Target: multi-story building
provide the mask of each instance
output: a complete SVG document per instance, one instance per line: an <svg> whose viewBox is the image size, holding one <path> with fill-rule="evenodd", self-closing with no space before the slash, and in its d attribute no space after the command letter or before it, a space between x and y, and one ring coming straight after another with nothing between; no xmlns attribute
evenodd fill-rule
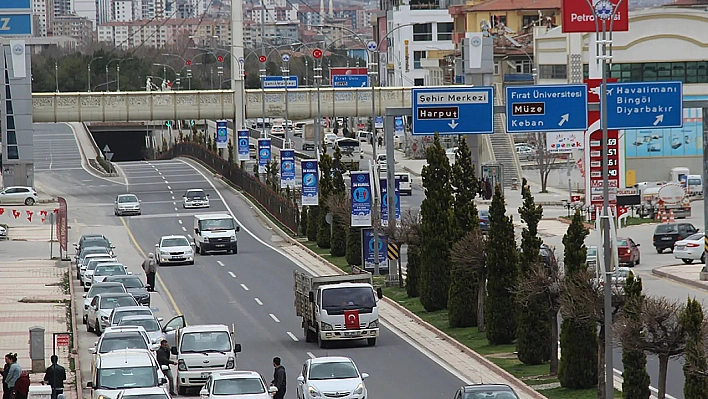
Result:
<svg viewBox="0 0 708 399"><path fill-rule="evenodd" d="M79 47L85 47L91 44L93 37L93 28L91 23L87 18L74 15L61 15L54 17L53 31L55 36L70 37L76 39Z"/></svg>
<svg viewBox="0 0 708 399"><path fill-rule="evenodd" d="M54 12L53 16L71 15L73 12L73 0L54 0L53 2Z"/></svg>
<svg viewBox="0 0 708 399"><path fill-rule="evenodd" d="M99 24L105 23L111 21L112 7L114 0L96 0L96 23Z"/></svg>
<svg viewBox="0 0 708 399"><path fill-rule="evenodd" d="M137 2L133 0L113 0L111 20L119 22L129 22L134 21L139 14L138 11L139 10Z"/></svg>
<svg viewBox="0 0 708 399"><path fill-rule="evenodd" d="M96 28L98 19L97 16L98 5L96 0L73 0L73 10L76 15L87 18L92 24Z"/></svg>
<svg viewBox="0 0 708 399"><path fill-rule="evenodd" d="M341 9L335 9L333 12L335 18L349 21L351 24L350 28L356 31L363 30L371 28L371 12L359 6L351 6Z"/></svg>
<svg viewBox="0 0 708 399"><path fill-rule="evenodd" d="M298 12L298 18L303 25L307 28L320 25L324 22L322 16L319 12L307 8Z"/></svg>
<svg viewBox="0 0 708 399"><path fill-rule="evenodd" d="M180 43L185 38L189 37L195 45L225 46L230 43L230 20L212 20L192 18L190 19L170 19L166 21L154 20L138 20L130 22L109 22L98 26L98 41L107 44L125 49L129 49L137 46L157 48L162 48Z"/></svg>
<svg viewBox="0 0 708 399"><path fill-rule="evenodd" d="M35 36L45 37L48 36L52 36L53 21L52 21L54 14L54 5L53 0L32 0L32 11L35 24Z"/></svg>
<svg viewBox="0 0 708 399"><path fill-rule="evenodd" d="M280 45L299 42L299 21L289 22L265 23L263 31L260 23L252 21L244 21L244 42L247 47L257 47L261 42L262 33L266 42L275 45Z"/></svg>
<svg viewBox="0 0 708 399"><path fill-rule="evenodd" d="M298 21L298 8L296 3L291 6L281 7L280 6L270 7L267 6L264 8L259 5L253 7L250 11L250 15L253 21L259 23L263 21L268 24L269 23Z"/></svg>

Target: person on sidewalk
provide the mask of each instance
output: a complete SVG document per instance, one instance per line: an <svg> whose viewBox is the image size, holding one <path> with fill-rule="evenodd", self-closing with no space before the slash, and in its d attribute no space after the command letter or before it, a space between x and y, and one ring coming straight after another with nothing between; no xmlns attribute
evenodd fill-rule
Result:
<svg viewBox="0 0 708 399"><path fill-rule="evenodd" d="M286 377L286 372L285 368L281 364L281 359L278 357L274 357L273 360L274 374L274 378L272 382L271 381L271 386L275 386L277 388L277 392L273 396L274 399L283 399L285 395L286 391L287 384Z"/></svg>
<svg viewBox="0 0 708 399"><path fill-rule="evenodd" d="M15 386L21 375L22 370L20 366L17 362L17 353L8 353L5 357L7 363L9 360L9 367L5 381L7 385L9 392L9 399L15 399L17 395L16 386Z"/></svg>
<svg viewBox="0 0 708 399"><path fill-rule="evenodd" d="M148 257L142 264L143 269L146 274L147 286L149 292L155 292L155 283L156 267L156 263L154 259L154 254L149 252Z"/></svg>
<svg viewBox="0 0 708 399"><path fill-rule="evenodd" d="M16 399L28 399L29 389L31 384L29 376L29 371L25 370L22 370L20 376L15 385L16 393Z"/></svg>
<svg viewBox="0 0 708 399"><path fill-rule="evenodd" d="M6 380L7 382L7 377L10 366L11 363L9 359L6 354L5 358L5 362L4 367L2 373L2 386L3 392L2 399L9 399L10 397L10 389L7 385Z"/></svg>
<svg viewBox="0 0 708 399"><path fill-rule="evenodd" d="M163 339L160 344L160 347L157 351L157 359L160 366L166 365L168 368L167 370L163 370L163 373L168 380L169 385L169 389L170 395L175 396L177 395L174 391L174 379L170 367L172 365L176 365L177 363L170 360L170 355L171 355L168 341Z"/></svg>
<svg viewBox="0 0 708 399"><path fill-rule="evenodd" d="M50 359L52 364L46 369L45 375L43 379L42 384L47 383L52 387L52 394L51 399L57 399L59 394L63 394L64 390L64 382L66 379L66 372L64 367L58 364L58 356L52 355Z"/></svg>

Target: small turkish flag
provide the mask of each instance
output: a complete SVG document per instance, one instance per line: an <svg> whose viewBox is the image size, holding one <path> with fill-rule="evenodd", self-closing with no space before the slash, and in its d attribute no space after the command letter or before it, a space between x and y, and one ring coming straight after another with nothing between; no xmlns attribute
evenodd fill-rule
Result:
<svg viewBox="0 0 708 399"><path fill-rule="evenodd" d="M17 219L21 214L22 213L18 211L13 209L12 212L15 219Z"/></svg>
<svg viewBox="0 0 708 399"><path fill-rule="evenodd" d="M26 211L28 221L31 222L32 222L32 218L34 213L33 211L28 211L30 210Z"/></svg>
<svg viewBox="0 0 708 399"><path fill-rule="evenodd" d="M46 219L46 217L48 213L46 210L41 210L40 213L41 218L41 222L44 223Z"/></svg>
<svg viewBox="0 0 708 399"><path fill-rule="evenodd" d="M358 310L345 310L344 312L345 324L345 328L350 330L353 329L359 329L360 327L359 316Z"/></svg>
<svg viewBox="0 0 708 399"><path fill-rule="evenodd" d="M4 214L5 210L4 208L0 208L0 215L3 215Z"/></svg>

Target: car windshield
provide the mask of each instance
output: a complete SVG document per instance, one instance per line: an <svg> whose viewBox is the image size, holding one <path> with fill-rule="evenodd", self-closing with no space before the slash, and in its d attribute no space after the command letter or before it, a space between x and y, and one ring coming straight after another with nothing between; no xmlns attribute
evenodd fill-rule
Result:
<svg viewBox="0 0 708 399"><path fill-rule="evenodd" d="M115 259L93 259L88 263L87 268L87 270L94 271L101 263L105 263L109 261L115 261Z"/></svg>
<svg viewBox="0 0 708 399"><path fill-rule="evenodd" d="M95 266L90 269L93 270L97 264L102 263L110 261L115 262L116 260L107 255L103 256L88 258L85 259L84 266L87 266L92 263Z"/></svg>
<svg viewBox="0 0 708 399"><path fill-rule="evenodd" d="M229 333L225 332L196 332L194 333L187 333L182 337L181 352L203 353L206 352L227 352L231 351L231 341Z"/></svg>
<svg viewBox="0 0 708 399"><path fill-rule="evenodd" d="M311 365L309 375L309 380L320 380L339 379L358 378L359 376L357 369L352 362L329 362L327 363L315 363Z"/></svg>
<svg viewBox="0 0 708 399"><path fill-rule="evenodd" d="M122 196L118 197L118 202L121 203L136 203L138 202L138 198L136 196L132 195L124 195L126 196Z"/></svg>
<svg viewBox="0 0 708 399"><path fill-rule="evenodd" d="M92 286L87 295L88 298L92 298L99 294L116 293L125 293L126 291L124 287L119 285L113 286Z"/></svg>
<svg viewBox="0 0 708 399"><path fill-rule="evenodd" d="M464 393L463 399L517 399L517 396L509 389L504 388L500 387L496 387L484 388L481 387Z"/></svg>
<svg viewBox="0 0 708 399"><path fill-rule="evenodd" d="M107 297L101 299L100 308L103 309L113 309L118 307L129 306L137 306L137 302L133 298L132 296L123 296L119 297Z"/></svg>
<svg viewBox="0 0 708 399"><path fill-rule="evenodd" d="M124 266L120 265L98 265L94 273L95 276L102 276L121 275L125 275L127 274Z"/></svg>
<svg viewBox="0 0 708 399"><path fill-rule="evenodd" d="M160 246L163 247L177 247L190 246L190 245L187 239L183 237L177 237L173 238L167 238L163 239Z"/></svg>
<svg viewBox="0 0 708 399"><path fill-rule="evenodd" d="M692 235L685 239L688 240L693 240L691 241L699 240L703 240L704 237L704 233L699 233Z"/></svg>
<svg viewBox="0 0 708 399"><path fill-rule="evenodd" d="M629 246L628 241L625 239L617 239L617 246Z"/></svg>
<svg viewBox="0 0 708 399"><path fill-rule="evenodd" d="M590 257L596 257L597 255L597 248L595 247L588 247L587 250L587 256Z"/></svg>
<svg viewBox="0 0 708 399"><path fill-rule="evenodd" d="M396 175L396 177L400 179L400 182L408 182L409 180L409 179L408 175Z"/></svg>
<svg viewBox="0 0 708 399"><path fill-rule="evenodd" d="M132 398L143 399L170 399L169 397L164 394L138 394L130 395L123 393L125 394L121 397L124 399ZM130 392L128 391L123 391L126 392Z"/></svg>
<svg viewBox="0 0 708 399"><path fill-rule="evenodd" d="M246 395L261 394L267 392L260 378L238 378L236 379L226 379L214 381L213 395Z"/></svg>
<svg viewBox="0 0 708 399"><path fill-rule="evenodd" d="M614 272L615 277L625 278L629 276L630 271L629 269L621 268Z"/></svg>
<svg viewBox="0 0 708 399"><path fill-rule="evenodd" d="M96 247L102 247L106 248L110 247L110 243L107 239L103 238L92 238L84 241L82 245L84 247L89 247L87 246Z"/></svg>
<svg viewBox="0 0 708 399"><path fill-rule="evenodd" d="M478 212L478 216L481 218L485 218L488 219L489 217L489 211L485 210L482 210Z"/></svg>
<svg viewBox="0 0 708 399"><path fill-rule="evenodd" d="M326 310L337 310L372 309L376 303L373 290L369 287L346 287L344 288L338 288L324 289L322 292L322 307Z"/></svg>
<svg viewBox="0 0 708 399"><path fill-rule="evenodd" d="M206 197L206 193L205 195L204 191L198 190L200 191L188 191L186 194L187 199L193 200L194 199L205 199Z"/></svg>
<svg viewBox="0 0 708 399"><path fill-rule="evenodd" d="M678 233L678 227L677 225L667 224L657 225L655 232L655 234L671 234Z"/></svg>
<svg viewBox="0 0 708 399"><path fill-rule="evenodd" d="M120 282L126 288L143 288L144 286L143 282L141 281L139 277L133 277L131 278L122 278L114 280L112 281Z"/></svg>
<svg viewBox="0 0 708 399"><path fill-rule="evenodd" d="M143 309L138 309L123 311L117 311L116 309L113 319L113 324L119 324L123 317L132 316L137 316L148 315L152 316L152 311L148 308Z"/></svg>
<svg viewBox="0 0 708 399"><path fill-rule="evenodd" d="M104 247L90 247L92 248L87 248L83 250L82 251L81 256L84 257L87 255L92 254L108 254L108 248Z"/></svg>
<svg viewBox="0 0 708 399"><path fill-rule="evenodd" d="M122 389L152 387L157 386L157 374L154 367L150 366L142 367L126 367L120 368L100 369L98 377L98 386L102 389Z"/></svg>
<svg viewBox="0 0 708 399"><path fill-rule="evenodd" d="M145 318L141 319L129 320L123 319L117 324L120 326L141 326L148 332L153 332L160 331L160 326L156 319L152 318L152 319Z"/></svg>
<svg viewBox="0 0 708 399"><path fill-rule="evenodd" d="M149 350L149 349L143 337L139 333L135 335L129 336L122 334L115 336L104 338L98 351L100 353L107 353L113 351L125 349L142 349Z"/></svg>
<svg viewBox="0 0 708 399"><path fill-rule="evenodd" d="M200 226L201 230L205 231L222 230L232 230L235 228L233 219L229 218L224 218L222 219L206 219L200 221Z"/></svg>

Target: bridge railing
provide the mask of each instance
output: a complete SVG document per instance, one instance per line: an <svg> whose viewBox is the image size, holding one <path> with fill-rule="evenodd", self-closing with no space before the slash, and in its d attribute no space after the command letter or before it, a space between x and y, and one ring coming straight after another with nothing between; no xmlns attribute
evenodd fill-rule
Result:
<svg viewBox="0 0 708 399"><path fill-rule="evenodd" d="M299 217L297 208L288 200L275 192L246 171L222 158L210 151L205 147L195 143L187 142L181 142L176 144L158 158L161 159L170 159L181 156L193 158L200 161L220 175L232 185L245 191L282 224L294 233L298 232Z"/></svg>

